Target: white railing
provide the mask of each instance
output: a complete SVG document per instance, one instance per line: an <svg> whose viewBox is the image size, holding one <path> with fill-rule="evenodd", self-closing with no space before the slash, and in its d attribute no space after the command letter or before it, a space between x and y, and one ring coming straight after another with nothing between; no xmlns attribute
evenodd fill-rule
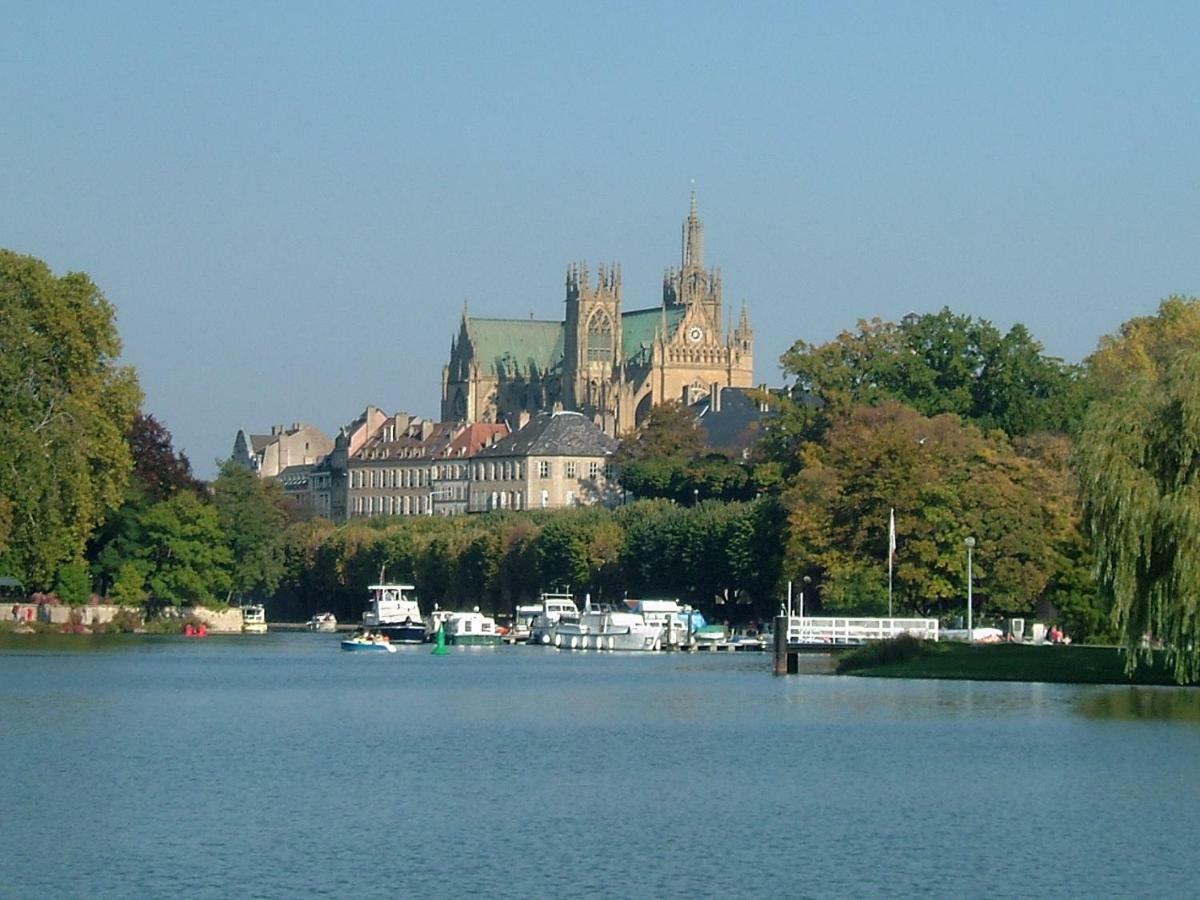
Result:
<svg viewBox="0 0 1200 900"><path fill-rule="evenodd" d="M938 619L910 618L793 617L788 618L787 645L852 645L874 640L893 638L905 634L924 639L937 641L939 636Z"/></svg>

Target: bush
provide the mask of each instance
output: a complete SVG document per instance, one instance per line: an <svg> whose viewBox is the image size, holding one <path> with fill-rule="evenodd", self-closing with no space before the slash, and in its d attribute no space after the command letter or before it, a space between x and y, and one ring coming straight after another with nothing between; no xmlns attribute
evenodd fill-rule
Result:
<svg viewBox="0 0 1200 900"><path fill-rule="evenodd" d="M59 570L55 592L66 603L70 605L81 605L86 603L91 593L91 586L87 567L81 562L73 562L65 565Z"/></svg>
<svg viewBox="0 0 1200 900"><path fill-rule="evenodd" d="M927 655L933 651L932 644L922 639L908 635L901 635L887 640L870 642L861 647L842 656L837 665L837 672L840 673L906 662Z"/></svg>

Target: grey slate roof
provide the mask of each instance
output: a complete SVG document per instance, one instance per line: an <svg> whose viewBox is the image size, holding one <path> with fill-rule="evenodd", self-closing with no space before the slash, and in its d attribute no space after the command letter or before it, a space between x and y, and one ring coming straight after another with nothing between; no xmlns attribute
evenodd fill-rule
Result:
<svg viewBox="0 0 1200 900"><path fill-rule="evenodd" d="M703 398L691 407L700 428L704 431L709 445L712 449L729 453L738 453L748 450L757 440L762 421L769 415L762 411L754 400L749 397L747 389L724 387L720 389L720 410L712 410L712 396Z"/></svg>
<svg viewBox="0 0 1200 900"><path fill-rule="evenodd" d="M476 458L515 456L603 456L613 453L619 444L584 415L574 412L538 413L525 427L476 454Z"/></svg>

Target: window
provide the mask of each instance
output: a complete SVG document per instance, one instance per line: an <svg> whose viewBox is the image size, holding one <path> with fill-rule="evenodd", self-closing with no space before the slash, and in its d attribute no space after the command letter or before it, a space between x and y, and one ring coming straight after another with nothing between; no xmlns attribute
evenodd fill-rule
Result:
<svg viewBox="0 0 1200 900"><path fill-rule="evenodd" d="M597 461L591 461L589 464L589 479L595 480L599 477L600 471L600 463Z"/></svg>
<svg viewBox="0 0 1200 900"><path fill-rule="evenodd" d="M575 461L568 461L565 465L565 473L567 478L575 478L577 474L577 465Z"/></svg>
<svg viewBox="0 0 1200 900"><path fill-rule="evenodd" d="M549 490L541 490L541 507L546 509L549 505Z"/></svg>
<svg viewBox="0 0 1200 900"><path fill-rule="evenodd" d="M543 460L539 462L539 477L544 479L551 477L551 463L547 460Z"/></svg>
<svg viewBox="0 0 1200 900"><path fill-rule="evenodd" d="M613 358L613 326L611 318L602 310L597 310L588 321L586 338L587 356L587 362L611 362Z"/></svg>
<svg viewBox="0 0 1200 900"><path fill-rule="evenodd" d="M604 468L604 475L605 479L610 481L613 480L615 473L615 466L611 463L605 463Z"/></svg>
<svg viewBox="0 0 1200 900"><path fill-rule="evenodd" d="M575 495L573 491L567 491L565 499L565 506L571 506L575 505Z"/></svg>

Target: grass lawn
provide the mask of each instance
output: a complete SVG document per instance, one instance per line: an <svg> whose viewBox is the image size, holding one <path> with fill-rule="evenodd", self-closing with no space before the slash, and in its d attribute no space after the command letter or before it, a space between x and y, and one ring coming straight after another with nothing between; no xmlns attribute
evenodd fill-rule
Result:
<svg viewBox="0 0 1200 900"><path fill-rule="evenodd" d="M1176 685L1159 657L1152 668L1141 667L1131 678L1124 671L1125 655L1115 647L993 644L989 645L967 645L962 642L926 643L920 651L905 659L882 661L868 651L855 651L839 660L838 671L843 674L877 677L920 678L1100 684Z"/></svg>

